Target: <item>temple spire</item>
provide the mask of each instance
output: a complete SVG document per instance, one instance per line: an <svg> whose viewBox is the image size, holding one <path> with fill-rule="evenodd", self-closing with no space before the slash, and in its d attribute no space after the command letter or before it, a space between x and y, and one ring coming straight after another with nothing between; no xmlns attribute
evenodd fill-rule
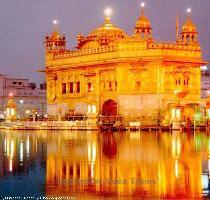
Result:
<svg viewBox="0 0 210 200"><path fill-rule="evenodd" d="M182 33L181 31L180 41L184 44L198 45L198 39L197 41L198 35L196 25L194 24L191 18L191 9L189 8L187 8L187 17L186 21L182 27Z"/></svg>
<svg viewBox="0 0 210 200"><path fill-rule="evenodd" d="M65 50L66 40L64 36L59 34L57 23L58 25L58 21L57 20L53 20L53 29L52 33L49 36L47 35L46 34L45 43L46 52L50 52L63 51Z"/></svg>
<svg viewBox="0 0 210 200"><path fill-rule="evenodd" d="M176 40L178 40L179 36L179 18L177 14L176 19Z"/></svg>
<svg viewBox="0 0 210 200"><path fill-rule="evenodd" d="M149 19L145 16L144 10L145 4L143 1L141 4L141 12L140 16L136 22L136 25L134 29L134 34L139 37L146 39L151 39L152 37L151 32L152 28L151 28Z"/></svg>

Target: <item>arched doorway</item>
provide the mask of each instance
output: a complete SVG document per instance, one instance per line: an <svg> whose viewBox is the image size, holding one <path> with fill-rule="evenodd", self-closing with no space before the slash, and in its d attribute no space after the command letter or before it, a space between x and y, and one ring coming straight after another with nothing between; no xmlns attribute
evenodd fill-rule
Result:
<svg viewBox="0 0 210 200"><path fill-rule="evenodd" d="M104 103L102 107L102 115L105 116L116 116L117 114L117 104L116 102L112 100L109 100L105 102Z"/></svg>

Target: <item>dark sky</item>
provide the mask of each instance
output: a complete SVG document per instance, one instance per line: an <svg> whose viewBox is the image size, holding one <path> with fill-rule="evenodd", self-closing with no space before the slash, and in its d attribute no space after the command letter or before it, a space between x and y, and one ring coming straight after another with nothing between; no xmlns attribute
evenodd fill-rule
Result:
<svg viewBox="0 0 210 200"><path fill-rule="evenodd" d="M44 75L35 71L44 67L44 45L43 43L46 32L50 33L53 27L52 22L56 18L59 22L59 30L66 34L69 48L75 47L76 35L79 32L86 34L96 27L102 24L104 16L103 13L104 8L111 7L113 10L112 22L125 30L129 34L133 33L133 28L140 12L140 0L0 0L0 73L9 75L13 77L28 78L32 81L37 82L44 80ZM192 7L192 19L197 25L200 40L203 51L203 56L205 60L210 61L210 0L145 0L146 5L145 12L151 22L153 29L153 36L160 41L173 41L175 38L175 18L178 13L181 25L184 21L186 16L186 7Z"/></svg>

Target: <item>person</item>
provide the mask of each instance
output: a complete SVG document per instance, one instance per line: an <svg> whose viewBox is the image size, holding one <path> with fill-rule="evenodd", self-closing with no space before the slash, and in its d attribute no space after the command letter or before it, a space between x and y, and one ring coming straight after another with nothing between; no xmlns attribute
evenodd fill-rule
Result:
<svg viewBox="0 0 210 200"><path fill-rule="evenodd" d="M172 121L170 125L170 129L172 132L173 125Z"/></svg>

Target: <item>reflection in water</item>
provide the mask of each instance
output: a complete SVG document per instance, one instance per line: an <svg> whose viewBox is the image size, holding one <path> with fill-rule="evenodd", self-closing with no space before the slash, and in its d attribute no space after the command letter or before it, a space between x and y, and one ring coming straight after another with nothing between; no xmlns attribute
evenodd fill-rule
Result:
<svg viewBox="0 0 210 200"><path fill-rule="evenodd" d="M12 194L16 195L20 194L54 196L64 195L81 197L85 194L86 197L115 196L119 195L126 198L129 196L134 198L138 197L175 198L181 197L198 198L204 196L209 196L210 158L210 137L204 133L187 134L178 132L168 133L150 133L138 132L134 133L88 132L48 132L44 131L40 132L20 132L2 131L0 134L0 195ZM16 190L11 189L15 186ZM21 185L19 180L21 177Z"/></svg>
<svg viewBox="0 0 210 200"><path fill-rule="evenodd" d="M45 177L46 169L45 171L46 159L46 143L47 133L41 132L32 132L32 133L12 131L1 131L0 134L0 200L2 196L7 196L28 195L26 196L38 194L40 195L44 194L44 190L40 187L44 188L45 182Z"/></svg>

